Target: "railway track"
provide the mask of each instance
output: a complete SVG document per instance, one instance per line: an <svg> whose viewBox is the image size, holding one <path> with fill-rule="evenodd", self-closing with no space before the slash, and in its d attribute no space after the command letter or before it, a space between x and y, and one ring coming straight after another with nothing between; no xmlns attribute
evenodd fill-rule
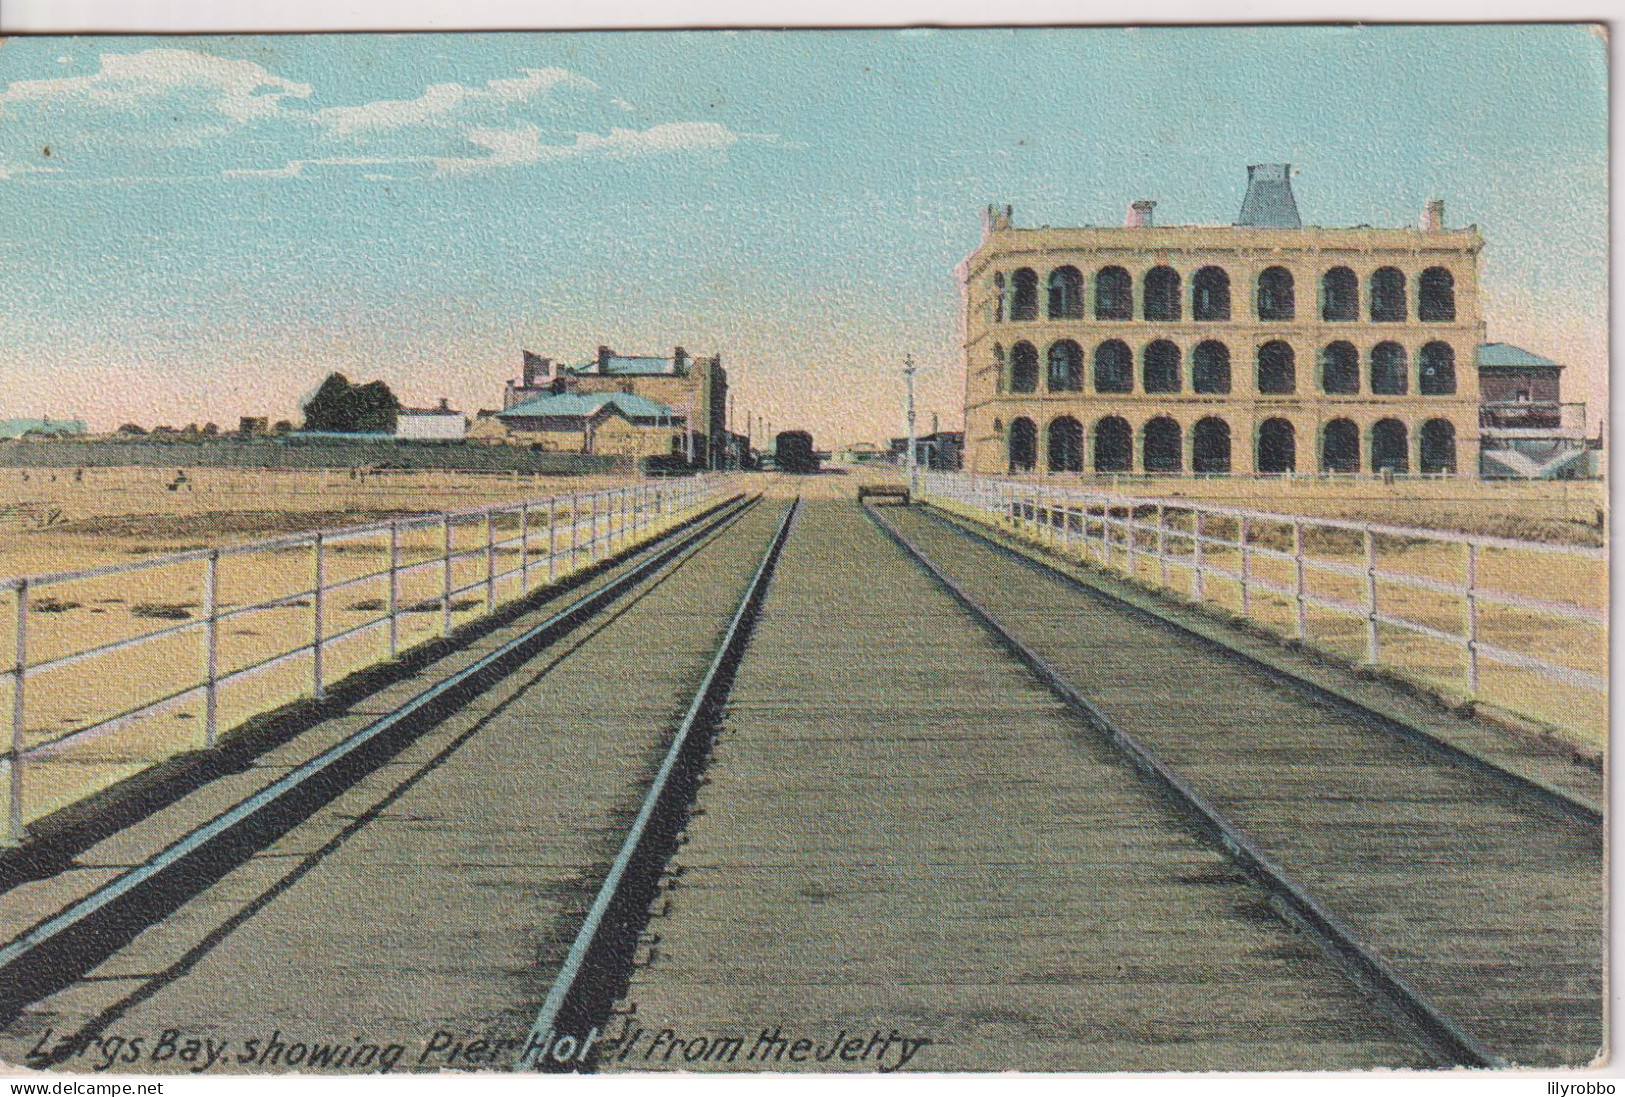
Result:
<svg viewBox="0 0 1625 1097"><path fill-rule="evenodd" d="M1280 900L1241 869L1103 739L1085 734L1078 716L850 503L812 504L788 542L750 647L742 654L695 809L656 893L634 970L593 1065L634 1070L1324 1069L1454 1064L1477 1059L1430 1020L1347 978L1347 964L1273 911Z"/></svg>
<svg viewBox="0 0 1625 1097"><path fill-rule="evenodd" d="M367 698L261 759L237 780L211 783L147 820L90 845L63 873L15 884L0 897L0 915L15 926L25 912L56 911L17 934L0 952L0 985L7 989L0 1057L15 1063L95 1070L116 1044L119 1070L188 1069L170 1041L167 1058L153 1058L166 1033L218 1052L204 1069L279 1070L489 1066L523 1043L527 1020L557 966L693 688L730 619L722 605L751 580L756 552L777 530L778 507L738 499L705 521L638 554L619 568Z"/></svg>
<svg viewBox="0 0 1625 1097"><path fill-rule="evenodd" d="M1463 1061L1548 1067L1585 1065L1603 1050L1605 906L1603 828L1591 801L1410 732L1390 719L1145 613L1051 569L1033 566L953 523L914 509L883 521L897 541L979 617L983 626L1160 783L1254 875L1276 875L1278 899L1371 982L1370 962L1380 965L1374 989L1414 1015Z"/></svg>
<svg viewBox="0 0 1625 1097"><path fill-rule="evenodd" d="M0 951L0 976L13 991L0 1034L0 1059L73 1069L232 1070L521 1069L926 1070L1333 1069L1585 1062L1600 1044L1601 832L1580 806L1395 734L1381 719L1028 565L915 508L738 501L700 526L380 692L170 810L204 820L181 835L164 814L87 847L69 869L0 892L0 917L57 909Z"/></svg>

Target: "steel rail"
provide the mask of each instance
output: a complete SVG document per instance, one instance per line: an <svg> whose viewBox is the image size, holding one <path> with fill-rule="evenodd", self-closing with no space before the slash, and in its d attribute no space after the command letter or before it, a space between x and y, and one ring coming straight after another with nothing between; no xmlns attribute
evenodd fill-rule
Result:
<svg viewBox="0 0 1625 1097"><path fill-rule="evenodd" d="M418 693L268 785L196 827L138 865L133 866L0 947L0 1008L18 1006L13 994L33 980L61 974L60 960L53 955L63 944L95 927L97 917L107 915L159 878L218 849L234 833L310 788L317 787L337 766L400 725L556 633L572 629L640 583L694 553L707 538L755 504L760 497L735 497L698 520L697 526L673 542L658 543L641 553L630 569L472 662Z"/></svg>
<svg viewBox="0 0 1625 1097"><path fill-rule="evenodd" d="M1491 777L1518 794L1590 825L1601 826L1604 816L1602 805L1551 784L1535 776L1517 771L1465 749L1394 714L1376 709L1356 698L1196 630L1175 617L1139 605L1038 558L1019 551L932 508L933 517L960 536L977 542L1025 567L1057 579L1091 597L1194 640L1208 648L1240 660L1326 704L1339 708L1444 758ZM1478 652L1516 666L1532 660L1507 652L1478 641ZM1366 608L1306 594L1305 601L1314 604L1336 604L1363 618Z"/></svg>
<svg viewBox="0 0 1625 1097"><path fill-rule="evenodd" d="M1135 767L1163 788L1220 846L1228 858L1290 912L1289 920L1304 926L1368 988L1409 1023L1431 1052L1445 1064L1502 1068L1508 1064L1461 1029L1406 982L1403 977L1272 860L1257 843L1189 785L1173 768L1119 727L1065 679L1061 673L994 616L873 508L864 508L870 520L1060 699L1127 757Z"/></svg>
<svg viewBox="0 0 1625 1097"><path fill-rule="evenodd" d="M721 705L732 683L724 680L724 670L742 654L778 560L801 506L798 495L780 524L738 604L716 652L672 738L671 743L614 860L607 873L559 971L541 1005L513 1070L541 1070L550 1067L545 1054L567 1003L576 992L578 982L635 859L644 854L652 820L663 805L676 765L687 750L703 715Z"/></svg>

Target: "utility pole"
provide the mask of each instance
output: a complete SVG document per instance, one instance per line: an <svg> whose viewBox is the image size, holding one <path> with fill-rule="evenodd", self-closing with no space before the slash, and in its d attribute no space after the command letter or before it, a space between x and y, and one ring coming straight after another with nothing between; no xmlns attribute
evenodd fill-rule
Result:
<svg viewBox="0 0 1625 1097"><path fill-rule="evenodd" d="M916 419L914 399L914 385L913 381L916 368L911 354L905 356L903 371L906 382L907 401L906 410L908 441L907 460L910 500L918 495L918 476L916 446Z"/></svg>

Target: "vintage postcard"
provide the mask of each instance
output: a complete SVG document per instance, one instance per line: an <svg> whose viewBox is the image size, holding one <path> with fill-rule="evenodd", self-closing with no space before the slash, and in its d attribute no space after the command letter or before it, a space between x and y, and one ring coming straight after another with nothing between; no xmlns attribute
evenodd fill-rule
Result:
<svg viewBox="0 0 1625 1097"><path fill-rule="evenodd" d="M1593 24L8 37L0 51L0 1058L16 1076L412 1075L433 1072L1170 1072L1591 1069L1607 1065L1608 424L1608 33Z"/></svg>

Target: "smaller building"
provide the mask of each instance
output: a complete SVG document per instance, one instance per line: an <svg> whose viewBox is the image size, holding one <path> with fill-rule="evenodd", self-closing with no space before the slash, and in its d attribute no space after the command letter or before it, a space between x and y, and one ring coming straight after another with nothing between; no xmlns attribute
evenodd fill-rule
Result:
<svg viewBox="0 0 1625 1097"><path fill-rule="evenodd" d="M686 423L684 416L665 405L626 392L578 393L562 392L535 396L487 416L480 416L468 431L468 438L501 444L526 445L549 451L650 458L681 454Z"/></svg>
<svg viewBox="0 0 1625 1097"><path fill-rule="evenodd" d="M1601 445L1586 438L1586 405L1582 402L1563 402L1561 394L1562 364L1506 343L1484 343L1477 348L1477 369L1479 382L1480 476L1496 479L1547 479L1597 476L1597 454Z"/></svg>
<svg viewBox="0 0 1625 1097"><path fill-rule="evenodd" d="M916 463L918 467L936 471L957 471L961 468L964 443L964 433L959 431L935 431L930 434L916 437ZM908 441L906 437L891 439L890 454L899 466L906 466Z"/></svg>
<svg viewBox="0 0 1625 1097"><path fill-rule="evenodd" d="M76 419L64 420L45 418L18 418L14 419L0 419L0 440L30 438L56 438L82 436L87 432L84 422Z"/></svg>
<svg viewBox="0 0 1625 1097"><path fill-rule="evenodd" d="M449 400L441 398L436 408L402 408L398 414L394 436L399 441L462 441L468 429L468 420L465 414L449 407Z"/></svg>

